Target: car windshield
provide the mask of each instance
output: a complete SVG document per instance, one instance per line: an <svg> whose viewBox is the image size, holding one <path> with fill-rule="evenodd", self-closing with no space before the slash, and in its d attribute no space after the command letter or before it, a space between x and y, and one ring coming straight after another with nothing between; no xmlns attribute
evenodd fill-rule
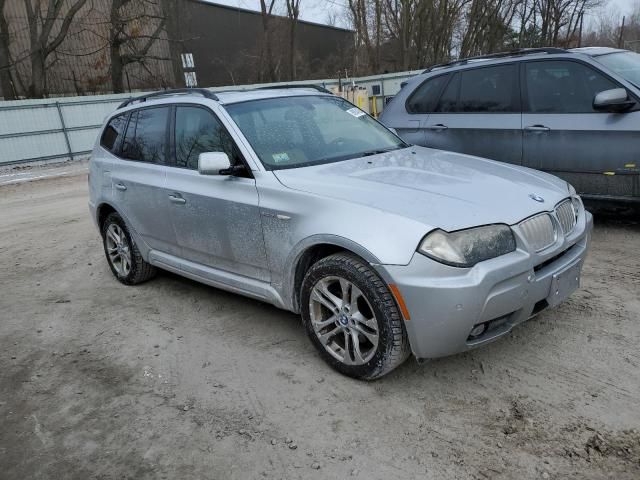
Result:
<svg viewBox="0 0 640 480"><path fill-rule="evenodd" d="M339 96L306 96L284 97L249 101L226 106L227 110L267 169L274 169L294 168L355 158L408 147L404 142L364 112Z"/></svg>
<svg viewBox="0 0 640 480"><path fill-rule="evenodd" d="M604 65L622 77L636 86L640 87L640 54L632 52L621 52L615 53L607 54L596 57L596 60Z"/></svg>

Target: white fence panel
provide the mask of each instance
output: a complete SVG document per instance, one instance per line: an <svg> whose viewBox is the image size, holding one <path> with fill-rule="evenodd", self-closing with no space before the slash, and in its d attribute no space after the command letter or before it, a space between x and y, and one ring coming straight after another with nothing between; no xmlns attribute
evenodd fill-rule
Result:
<svg viewBox="0 0 640 480"><path fill-rule="evenodd" d="M144 92L133 94L127 94L75 97L65 97L53 99L14 101L0 102L0 165L50 159L68 159L89 153L93 147L100 128L106 116L115 110L121 102L130 97L140 95ZM379 112L383 108L386 98L393 96L399 91L401 82L419 72L414 71L342 80L332 79L285 82L289 84L313 84L328 87L336 86L340 83L344 86L355 85L366 88L370 97L375 97ZM267 84L212 88L213 91L279 85Z"/></svg>

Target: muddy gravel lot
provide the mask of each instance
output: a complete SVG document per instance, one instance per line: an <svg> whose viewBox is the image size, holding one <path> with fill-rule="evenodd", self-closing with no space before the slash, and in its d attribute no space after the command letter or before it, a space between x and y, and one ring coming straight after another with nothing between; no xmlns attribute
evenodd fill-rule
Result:
<svg viewBox="0 0 640 480"><path fill-rule="evenodd" d="M319 359L294 314L166 273L145 284L128 288L115 281L103 257L100 238L88 215L86 174L0 185L0 479L344 479L426 478L431 479L640 478L640 224L597 219L591 253L584 270L582 287L566 303L517 328L512 334L480 350L419 365L411 360L385 378L369 384L337 375Z"/></svg>

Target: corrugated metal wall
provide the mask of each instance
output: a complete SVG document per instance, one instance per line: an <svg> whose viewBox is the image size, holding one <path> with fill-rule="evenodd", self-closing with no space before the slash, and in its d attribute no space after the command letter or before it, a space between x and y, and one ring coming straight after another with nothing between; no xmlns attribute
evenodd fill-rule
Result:
<svg viewBox="0 0 640 480"><path fill-rule="evenodd" d="M88 154L93 147L99 130L106 116L117 108L120 103L131 96L131 94L69 97L50 99L0 102L0 165L42 160L69 159ZM402 81L420 72L414 71L351 79L347 82L343 81L343 85L354 83L358 86L367 88L369 95L373 95L373 87L377 85L380 92L376 99L379 112L383 109L384 99L396 95ZM337 78L311 81L289 82L289 84L318 84L329 88L338 84ZM263 84L238 87L215 87L212 91L234 88L249 88L277 84Z"/></svg>

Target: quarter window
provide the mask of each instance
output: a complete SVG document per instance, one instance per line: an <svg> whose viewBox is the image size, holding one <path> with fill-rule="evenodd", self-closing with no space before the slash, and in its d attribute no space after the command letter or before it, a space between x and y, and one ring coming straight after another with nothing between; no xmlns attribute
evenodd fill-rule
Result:
<svg viewBox="0 0 640 480"><path fill-rule="evenodd" d="M407 108L410 113L428 113L433 112L437 104L439 95L447 81L450 75L442 75L426 81L419 86L411 96L407 102Z"/></svg>
<svg viewBox="0 0 640 480"><path fill-rule="evenodd" d="M122 115L119 115L111 119L108 123L101 137L101 146L113 153L117 147L117 142L123 135L126 124L126 114Z"/></svg>
<svg viewBox="0 0 640 480"><path fill-rule="evenodd" d="M446 88L438 105L437 111L442 112L506 113L511 112L519 112L517 71L514 65L503 65L494 67L478 68L457 73Z"/></svg>
<svg viewBox="0 0 640 480"><path fill-rule="evenodd" d="M526 87L528 103L528 111L534 113L594 113L593 100L596 94L602 91L619 87L619 86L595 70L580 63L563 61L542 61L525 63L526 77Z"/></svg>
<svg viewBox="0 0 640 480"><path fill-rule="evenodd" d="M142 109L132 112L123 143L122 150L122 156L127 159L151 163L164 164L166 159L166 136L169 108L167 107L155 107Z"/></svg>
<svg viewBox="0 0 640 480"><path fill-rule="evenodd" d="M213 113L203 108L179 106L176 108L175 131L175 166L183 168L197 169L199 154L205 152L226 152L232 163L237 163L239 155L229 134L219 120L215 117Z"/></svg>

